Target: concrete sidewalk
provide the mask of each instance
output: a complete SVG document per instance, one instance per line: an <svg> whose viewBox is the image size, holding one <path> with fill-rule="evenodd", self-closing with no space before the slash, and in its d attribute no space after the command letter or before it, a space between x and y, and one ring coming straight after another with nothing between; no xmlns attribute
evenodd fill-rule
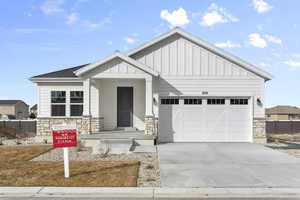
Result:
<svg viewBox="0 0 300 200"><path fill-rule="evenodd" d="M87 197L116 198L123 197L121 198L148 199L180 198L202 198L206 197L218 198L222 197L223 198L254 198L268 198L272 197L281 198L300 198L300 188L118 188L90 187L0 187L0 198L5 197Z"/></svg>

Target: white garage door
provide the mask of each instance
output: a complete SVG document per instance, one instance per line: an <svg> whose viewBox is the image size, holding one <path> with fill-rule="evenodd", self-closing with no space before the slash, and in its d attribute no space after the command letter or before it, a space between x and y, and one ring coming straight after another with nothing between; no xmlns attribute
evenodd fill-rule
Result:
<svg viewBox="0 0 300 200"><path fill-rule="evenodd" d="M250 102L248 98L211 98L203 99L195 97L182 97L178 98L174 97L160 97L159 118L159 140L162 142L172 142L170 141L179 142L250 142L252 133L251 107Z"/></svg>

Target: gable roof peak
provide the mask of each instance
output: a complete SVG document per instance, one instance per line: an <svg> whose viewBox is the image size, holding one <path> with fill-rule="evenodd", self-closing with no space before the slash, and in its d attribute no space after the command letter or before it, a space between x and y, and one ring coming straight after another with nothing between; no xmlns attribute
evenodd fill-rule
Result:
<svg viewBox="0 0 300 200"><path fill-rule="evenodd" d="M126 55L130 57L147 48L175 34L178 34L188 40L212 52L232 62L261 77L267 81L273 79L272 75L265 71L247 62L242 59L235 56L219 48L214 45L207 42L197 37L192 35L181 28L177 27L176 27L163 34L158 36L152 40L149 41L127 52Z"/></svg>
<svg viewBox="0 0 300 200"><path fill-rule="evenodd" d="M124 61L154 76L158 76L159 74L159 73L146 65L135 60L119 52L116 52L116 50L113 54L105 58L92 63L86 66L75 71L76 76L80 76L88 72L89 71L94 69L99 66L112 60L116 58L119 58Z"/></svg>

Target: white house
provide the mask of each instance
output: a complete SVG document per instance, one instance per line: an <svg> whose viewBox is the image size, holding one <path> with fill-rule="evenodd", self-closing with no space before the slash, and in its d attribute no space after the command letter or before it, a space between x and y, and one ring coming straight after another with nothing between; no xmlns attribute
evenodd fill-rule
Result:
<svg viewBox="0 0 300 200"><path fill-rule="evenodd" d="M38 137L45 138L51 136L51 126L58 124L76 124L80 135L95 135L99 133L117 133L105 131L128 129L136 132L135 136L147 135L159 142L251 142L265 139L265 115L264 111L265 97L265 82L272 78L270 74L178 28L176 28L126 53L116 52L105 58L92 63L32 77L30 80L38 84ZM125 131L119 133L125 135Z"/></svg>

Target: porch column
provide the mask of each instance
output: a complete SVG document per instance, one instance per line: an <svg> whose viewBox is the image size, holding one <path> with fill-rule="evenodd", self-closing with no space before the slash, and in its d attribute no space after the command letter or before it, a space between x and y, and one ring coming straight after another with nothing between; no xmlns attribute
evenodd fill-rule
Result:
<svg viewBox="0 0 300 200"><path fill-rule="evenodd" d="M151 76L145 79L145 102L146 100L145 107L146 105L145 112L145 134L148 135L154 135L155 126L154 122L153 107L153 95L152 80L152 76Z"/></svg>
<svg viewBox="0 0 300 200"><path fill-rule="evenodd" d="M90 103L90 96L91 86L91 82L90 78L88 78L83 81L83 88L84 98L83 109L82 126L82 134L91 134L91 120Z"/></svg>
<svg viewBox="0 0 300 200"><path fill-rule="evenodd" d="M146 81L145 85L146 95L145 99L146 101L146 109L145 107L146 116L153 116L153 98L152 81L152 76L148 78L146 78L145 83Z"/></svg>
<svg viewBox="0 0 300 200"><path fill-rule="evenodd" d="M91 82L90 78L83 80L83 85L84 101L83 112L83 116L90 116L90 94L91 86Z"/></svg>

